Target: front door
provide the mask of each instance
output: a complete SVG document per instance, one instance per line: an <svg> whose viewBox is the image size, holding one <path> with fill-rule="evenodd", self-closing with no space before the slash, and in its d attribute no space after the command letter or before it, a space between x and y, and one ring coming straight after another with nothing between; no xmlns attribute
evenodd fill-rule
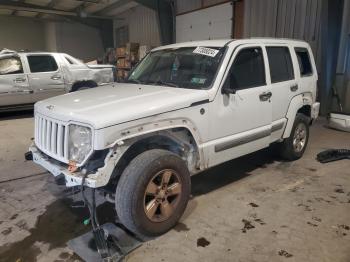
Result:
<svg viewBox="0 0 350 262"><path fill-rule="evenodd" d="M272 94L266 79L266 70L267 66L265 50L260 46L254 45L245 45L236 49L230 64L230 71L226 74L224 85L228 85L234 92L234 94L223 93L220 89L215 99L210 105L209 111L211 115L210 132L210 140L208 148L210 155L209 165L212 166L268 146L270 142L270 138L272 115L272 108L270 99Z"/></svg>
<svg viewBox="0 0 350 262"><path fill-rule="evenodd" d="M29 104L31 101L31 95L32 91L29 87L28 79L23 69L23 65L20 57L16 56L8 56L0 58L0 107L5 107L14 105L18 105Z"/></svg>
<svg viewBox="0 0 350 262"><path fill-rule="evenodd" d="M51 97L66 93L65 92L65 87L63 75L55 59L52 55L43 55L40 54L36 55L27 55L28 64L29 66L30 72L28 76L30 85L33 90L33 102L35 102Z"/></svg>

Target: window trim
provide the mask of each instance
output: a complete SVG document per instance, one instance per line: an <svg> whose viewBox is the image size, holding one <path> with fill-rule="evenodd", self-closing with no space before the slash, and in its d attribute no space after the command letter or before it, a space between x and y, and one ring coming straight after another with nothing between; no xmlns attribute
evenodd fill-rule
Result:
<svg viewBox="0 0 350 262"><path fill-rule="evenodd" d="M264 76L265 80L263 85L250 86L248 87L242 88L235 90L238 92L242 90L244 90L254 88L265 86L267 86L267 78L266 71L265 60L263 51L263 46L258 45L255 45L251 46L245 46L237 50L237 52L235 55L234 53L236 50L233 51L232 58L233 60L230 66L228 63L228 72L222 86L221 85L221 89L225 86L226 82L227 81L228 81L232 66L233 66L236 59L240 52L244 50L249 49L259 48L261 51L262 58L263 60Z"/></svg>
<svg viewBox="0 0 350 262"><path fill-rule="evenodd" d="M294 50L296 57L296 59L298 63L299 75L301 78L305 77L309 77L314 75L314 70L311 58L309 52L308 48L304 47L296 46L295 45ZM307 55L309 60L311 71L311 73L306 74L302 75L301 72L300 65L297 53L298 51L299 49L299 52L306 52Z"/></svg>
<svg viewBox="0 0 350 262"><path fill-rule="evenodd" d="M28 67L31 74L35 74L50 73L54 73L59 71L59 65L56 60L54 56L50 54L28 54L27 56L26 54L28 65ZM49 56L53 58L57 66L57 70L53 71L37 72L32 72L31 70L29 61L30 60L27 58L31 56Z"/></svg>
<svg viewBox="0 0 350 262"><path fill-rule="evenodd" d="M290 46L284 45L266 45L265 47L267 59L268 59L269 71L270 75L270 79L271 85L281 83L290 81L294 81L296 78L295 74L295 70L292 57L291 51L289 47ZM292 78L290 79L279 81L273 82L272 78L272 74L271 69L270 60L268 52L268 48L283 48L288 50L289 57L292 71Z"/></svg>

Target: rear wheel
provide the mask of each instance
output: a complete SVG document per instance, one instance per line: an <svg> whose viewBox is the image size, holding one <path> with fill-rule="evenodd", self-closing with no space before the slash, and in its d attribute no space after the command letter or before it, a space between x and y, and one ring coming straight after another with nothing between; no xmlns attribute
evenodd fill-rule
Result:
<svg viewBox="0 0 350 262"><path fill-rule="evenodd" d="M132 160L123 173L119 181L116 191L116 210L122 224L141 237L157 236L166 232L176 224L185 210L190 194L190 177L189 172L185 163L180 157L166 150L154 149L142 153Z"/></svg>
<svg viewBox="0 0 350 262"><path fill-rule="evenodd" d="M84 82L79 82L74 84L71 90L71 92L79 91L88 89L93 88L98 86L95 82L91 81L82 81Z"/></svg>
<svg viewBox="0 0 350 262"><path fill-rule="evenodd" d="M302 157L305 151L308 142L309 136L309 118L303 114L297 113L290 136L283 141L280 145L280 153L283 158L287 160L296 160Z"/></svg>

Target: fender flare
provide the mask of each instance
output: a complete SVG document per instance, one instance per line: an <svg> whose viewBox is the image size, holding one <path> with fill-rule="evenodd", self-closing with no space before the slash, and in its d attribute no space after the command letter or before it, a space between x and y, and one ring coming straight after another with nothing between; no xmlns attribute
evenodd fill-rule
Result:
<svg viewBox="0 0 350 262"><path fill-rule="evenodd" d="M290 136L291 132L295 119L297 113L299 109L306 105L312 105L312 97L311 93L307 93L303 94L300 94L292 98L291 102L290 102L286 116L287 120L287 123L282 137L284 138L288 138Z"/></svg>

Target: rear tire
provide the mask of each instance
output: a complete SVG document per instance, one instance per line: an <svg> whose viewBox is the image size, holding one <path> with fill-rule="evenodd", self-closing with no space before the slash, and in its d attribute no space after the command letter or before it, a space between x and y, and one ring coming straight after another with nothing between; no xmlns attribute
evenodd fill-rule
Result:
<svg viewBox="0 0 350 262"><path fill-rule="evenodd" d="M116 210L121 223L141 238L157 236L166 232L176 225L185 210L190 194L190 175L186 164L180 157L169 151L158 149L153 149L140 154L131 161L122 174L116 189L115 202Z"/></svg>
<svg viewBox="0 0 350 262"><path fill-rule="evenodd" d="M280 143L279 146L280 155L283 159L291 161L296 160L302 157L306 149L309 138L309 125L310 121L308 117L303 114L299 113L295 116L295 120L291 132L290 136Z"/></svg>

